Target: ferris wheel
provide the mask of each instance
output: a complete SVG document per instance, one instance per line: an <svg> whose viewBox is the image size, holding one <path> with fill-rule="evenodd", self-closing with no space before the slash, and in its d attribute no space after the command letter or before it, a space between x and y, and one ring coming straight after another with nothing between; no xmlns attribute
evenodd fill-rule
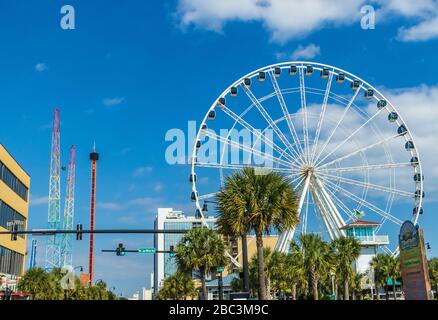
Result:
<svg viewBox="0 0 438 320"><path fill-rule="evenodd" d="M206 112L197 132L192 154L190 181L192 185L191 199L196 205L198 214L206 225L206 204L214 199L226 176L234 171L250 166L261 172L277 172L286 176L297 194L300 223L293 229L287 230L280 235L275 249L287 253L290 241L302 233L318 233L329 241L346 235L345 226L358 220L372 222L375 226L375 233L368 235L381 240L381 250L393 254L398 254L398 234L401 224L407 219L416 224L423 213L422 202L424 197L423 176L419 153L412 134L400 111L372 85L351 73L330 65L301 61L270 65L251 72L237 80L223 91Z"/></svg>

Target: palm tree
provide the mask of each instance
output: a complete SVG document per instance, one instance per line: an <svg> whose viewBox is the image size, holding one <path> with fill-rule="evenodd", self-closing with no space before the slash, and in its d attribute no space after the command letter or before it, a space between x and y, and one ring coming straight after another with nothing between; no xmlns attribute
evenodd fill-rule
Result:
<svg viewBox="0 0 438 320"><path fill-rule="evenodd" d="M390 279L391 277L392 283L394 297L394 300L397 300L396 291L396 280L400 278L401 274L400 265L400 260L397 258L393 256L389 256L388 261L388 267L387 265L388 271L388 275Z"/></svg>
<svg viewBox="0 0 438 320"><path fill-rule="evenodd" d="M378 301L380 299L379 294L379 289L382 287L386 287L389 276L388 267L387 267L389 263L388 260L390 256L386 254L385 254L380 253L375 256L371 260L370 264L374 271L374 279L376 290L376 297ZM386 299L388 299L388 293L386 289Z"/></svg>
<svg viewBox="0 0 438 320"><path fill-rule="evenodd" d="M344 300L349 300L349 283L352 279L353 272L352 268L352 264L359 256L361 248L359 242L356 238L350 237L340 237L332 241L332 247L336 269L338 270L342 278L344 286Z"/></svg>
<svg viewBox="0 0 438 320"><path fill-rule="evenodd" d="M203 299L207 299L206 278L208 272L215 271L217 267L224 266L226 262L225 251L225 246L223 241L215 231L214 231L204 227L200 228L196 228L191 230L182 238L175 251L176 259L179 269L183 272L192 272L195 270L199 270L201 279Z"/></svg>
<svg viewBox="0 0 438 320"><path fill-rule="evenodd" d="M18 285L18 289L23 292L30 293L32 300L46 300L47 293L50 291L50 288L48 275L43 269L38 267L34 267L26 271L26 272L19 282Z"/></svg>
<svg viewBox="0 0 438 320"><path fill-rule="evenodd" d="M263 252L263 234L270 232L273 227L281 232L285 230L296 226L298 222L297 211L297 200L293 189L291 188L290 183L285 177L276 173L261 174L257 174L253 168L246 168L226 177L224 185L217 196L218 203L217 210L219 213L217 224L219 232L223 232L239 236L251 230L255 231L258 260L258 282L261 284L265 283L265 278ZM267 298L265 285L259 285L259 299L264 300Z"/></svg>
<svg viewBox="0 0 438 320"><path fill-rule="evenodd" d="M292 300L297 300L297 290L299 285L302 291L307 290L307 280L305 267L304 262L304 255L296 242L292 242L290 246L290 252L286 258L286 264L285 269L286 281L289 286L291 286L291 294Z"/></svg>
<svg viewBox="0 0 438 320"><path fill-rule="evenodd" d="M362 288L362 280L364 275L360 273L354 272L352 274L351 281L351 285L349 285L352 291L352 296L353 300L356 300L356 294L360 294L361 296Z"/></svg>
<svg viewBox="0 0 438 320"><path fill-rule="evenodd" d="M195 287L194 282L191 277L187 274L182 272L178 272L164 280L163 285L156 297L156 299L161 300L185 300L188 298L194 298L196 295L196 291Z"/></svg>
<svg viewBox="0 0 438 320"><path fill-rule="evenodd" d="M428 261L428 264L429 276L432 288L435 288L435 293L434 297L437 298L438 294L438 258L432 258L432 259Z"/></svg>
<svg viewBox="0 0 438 320"><path fill-rule="evenodd" d="M319 235L315 234L301 234L299 238L300 245L300 249L303 255L304 263L307 273L309 276L314 300L318 300L319 295L318 288L318 284L322 276L329 271L330 263L330 247Z"/></svg>

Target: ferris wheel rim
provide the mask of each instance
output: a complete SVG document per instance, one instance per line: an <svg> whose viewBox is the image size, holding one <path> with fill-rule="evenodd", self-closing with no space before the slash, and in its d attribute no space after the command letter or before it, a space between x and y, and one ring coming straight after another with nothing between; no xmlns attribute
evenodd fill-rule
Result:
<svg viewBox="0 0 438 320"><path fill-rule="evenodd" d="M285 69L295 64L299 68L304 68L309 65L313 66L317 70L322 70L322 68L330 68L330 73L337 74L342 73L346 75L345 80L352 82L355 80L359 80L362 84L358 91L361 89L365 90L365 86L377 93L372 97L376 100L383 99L387 102L387 106L385 108L388 112L393 111L397 113L398 117L396 121L397 125L404 125L407 131L407 134L403 136L405 141L410 141L414 144L415 148L409 151L412 157L416 157L418 160L414 169L415 173L418 173L423 176L422 166L420 153L411 130L409 129L408 125L404 120L402 115L398 110L398 109L382 92L366 81L352 73L343 69L330 65L316 62L306 61L286 61L265 66L250 72L238 79L229 86L217 97L208 110L201 123L201 126L206 123L209 111L214 110L218 104L219 99L229 94L232 87L242 84L245 78L255 78L260 71L272 71L275 67ZM193 147L191 161L191 175L195 174L195 164L194 159L196 159L196 142L200 139L202 130L198 129L196 137ZM411 220L414 224L418 224L418 221L423 204L423 196L420 196L418 201L414 201L418 209ZM195 203L197 210L199 210L204 224L206 225L205 218L201 209L200 198L196 197ZM421 179L416 190L420 190L420 195L422 195L424 190L423 181L425 179ZM197 193L196 181L192 181L192 192Z"/></svg>

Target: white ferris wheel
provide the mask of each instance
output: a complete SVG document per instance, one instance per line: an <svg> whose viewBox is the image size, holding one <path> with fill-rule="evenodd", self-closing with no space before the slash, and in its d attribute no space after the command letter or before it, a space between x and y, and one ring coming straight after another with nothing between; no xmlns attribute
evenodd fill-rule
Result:
<svg viewBox="0 0 438 320"><path fill-rule="evenodd" d="M260 170L271 170L287 176L299 199L298 211L300 222L298 226L281 234L275 249L287 253L291 239L302 233L319 233L329 241L346 234L343 227L361 218L376 223L375 237L387 237L380 249L392 254L398 254L398 234L401 224L406 220L411 220L416 224L423 213L422 202L424 197L422 168L419 153L412 134L400 111L377 89L359 77L333 66L313 62L295 61L270 65L251 72L236 81L224 90L207 111L199 127L193 149L191 165L192 200L196 205L197 211L205 223L206 202L213 201L226 176L234 171L248 166ZM211 147L220 144L217 150Z"/></svg>

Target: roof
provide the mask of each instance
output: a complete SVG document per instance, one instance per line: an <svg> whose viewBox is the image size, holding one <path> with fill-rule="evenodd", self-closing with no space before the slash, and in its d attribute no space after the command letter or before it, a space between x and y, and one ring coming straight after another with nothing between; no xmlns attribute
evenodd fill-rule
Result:
<svg viewBox="0 0 438 320"><path fill-rule="evenodd" d="M376 226L381 224L377 222L366 221L362 220L357 220L353 222L342 227L341 229L344 229L357 226Z"/></svg>

